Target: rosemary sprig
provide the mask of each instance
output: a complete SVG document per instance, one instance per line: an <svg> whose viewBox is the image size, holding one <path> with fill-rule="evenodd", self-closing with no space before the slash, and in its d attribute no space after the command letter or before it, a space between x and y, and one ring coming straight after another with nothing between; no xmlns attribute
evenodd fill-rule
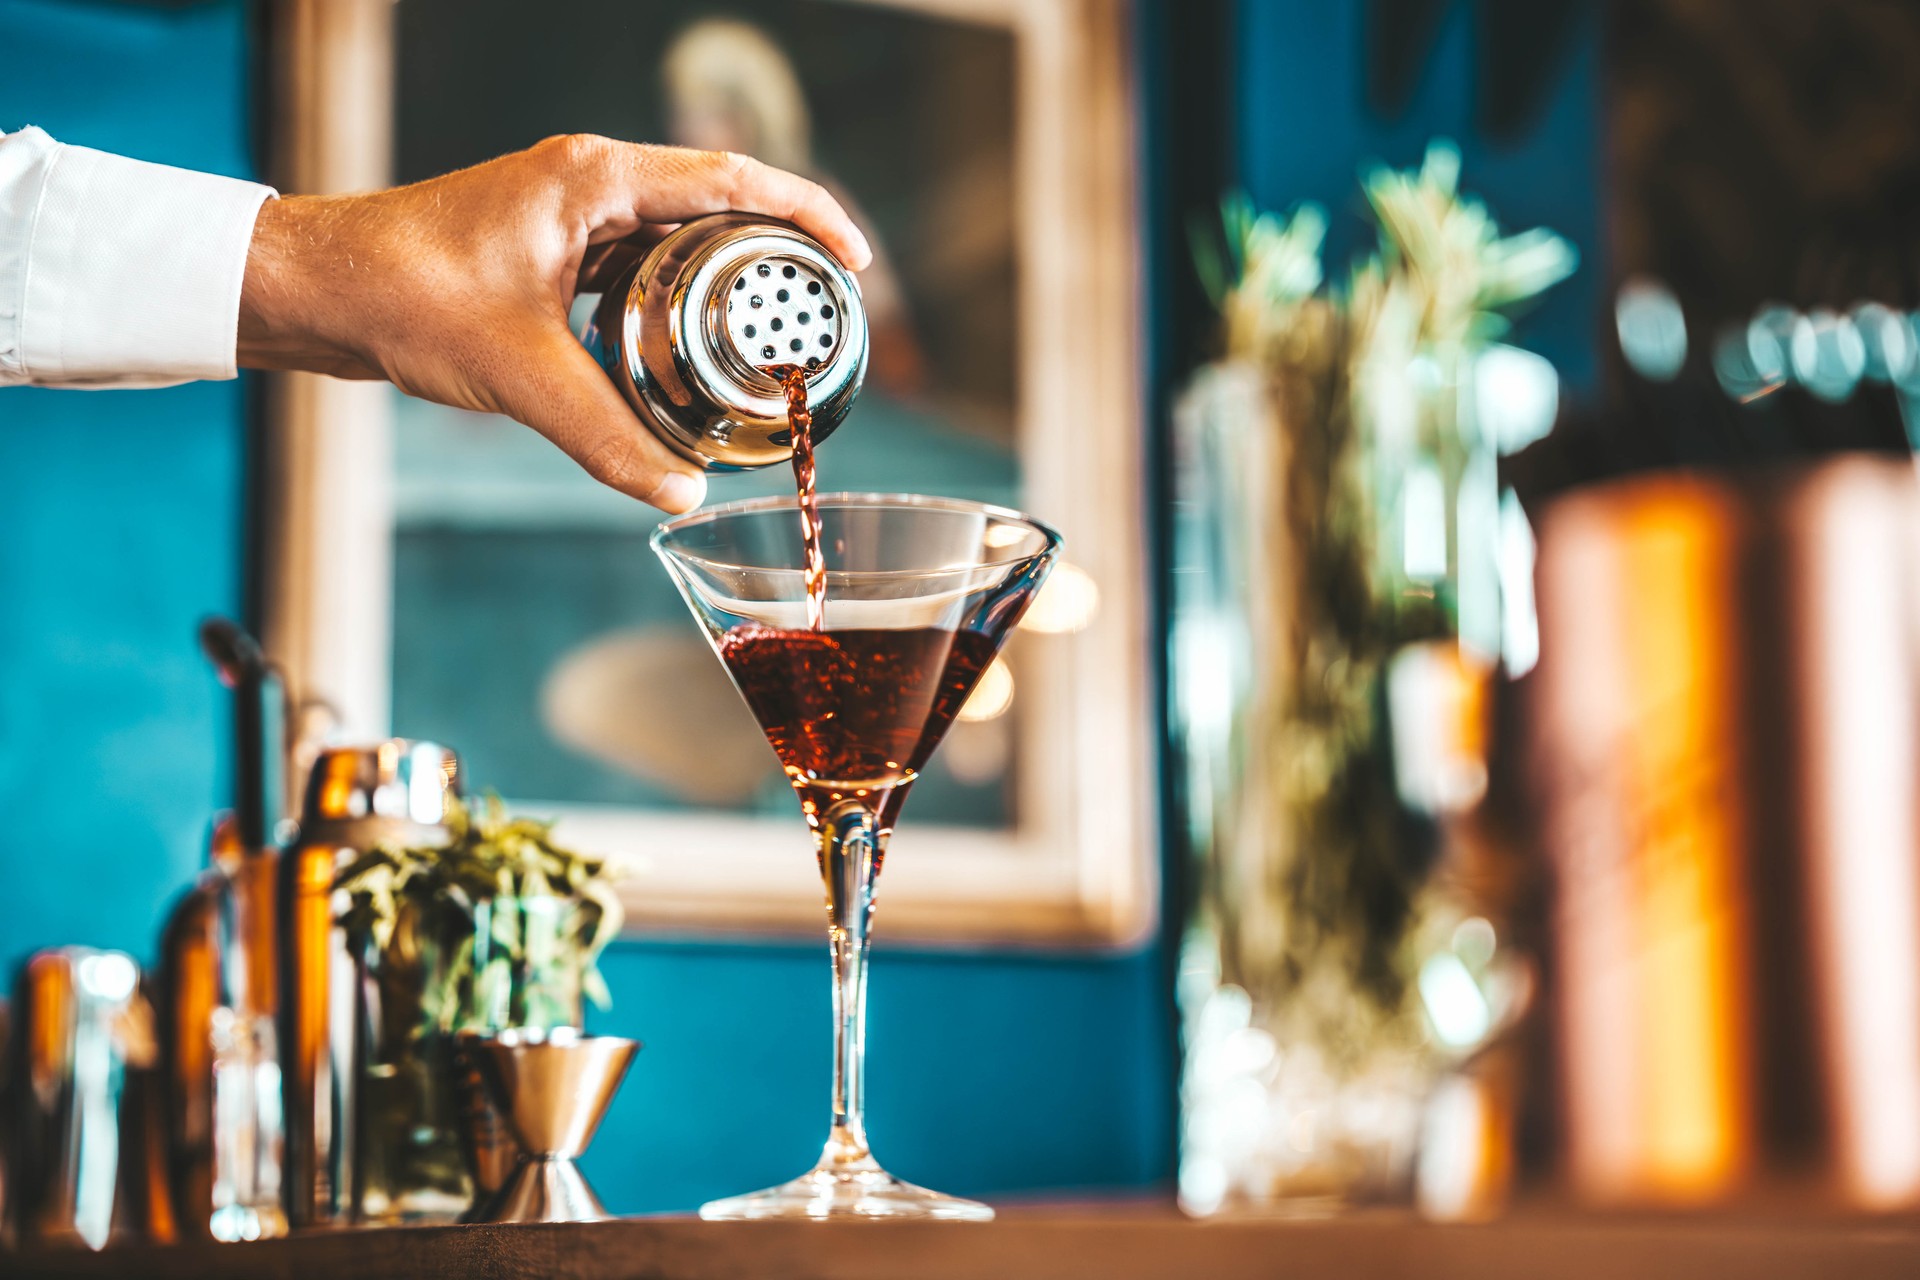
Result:
<svg viewBox="0 0 1920 1280"><path fill-rule="evenodd" d="M1225 364L1246 378L1209 371L1194 383L1195 452L1210 459L1195 503L1224 522L1232 558L1209 607L1242 620L1250 670L1195 802L1206 824L1197 851L1201 918L1216 942L1222 980L1267 995L1282 1031L1355 1056L1418 1035L1410 988L1420 919L1432 909L1427 867L1396 796L1380 688L1387 665L1402 645L1455 633L1452 584L1410 592L1395 526L1403 482L1416 469L1446 477L1454 493L1475 438L1456 388L1476 355L1506 330L1511 316L1575 268L1574 247L1544 228L1506 236L1481 202L1460 193L1458 150L1435 141L1417 170L1370 169L1361 180L1379 246L1341 275L1324 266L1325 211L1305 204L1285 216L1258 212L1244 195L1226 200L1216 228L1195 228L1196 269L1220 313ZM1247 411L1248 377L1266 404Z"/></svg>

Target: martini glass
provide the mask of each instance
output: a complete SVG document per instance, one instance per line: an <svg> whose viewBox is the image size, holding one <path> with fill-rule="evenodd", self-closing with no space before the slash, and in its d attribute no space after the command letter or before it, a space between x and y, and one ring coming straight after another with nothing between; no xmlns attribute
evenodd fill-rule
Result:
<svg viewBox="0 0 1920 1280"><path fill-rule="evenodd" d="M829 1136L819 1162L799 1178L772 1189L706 1204L703 1219L926 1218L986 1221L991 1208L905 1183L886 1173L871 1155L863 1121L866 969L875 884L893 826L909 788L1050 569L1061 545L1058 533L1018 512L962 501L903 495L829 494L818 498L823 543L828 561L824 630L809 629L798 500L782 496L717 506L659 526L652 541L772 746L801 803L825 886L833 986L833 1088Z"/></svg>

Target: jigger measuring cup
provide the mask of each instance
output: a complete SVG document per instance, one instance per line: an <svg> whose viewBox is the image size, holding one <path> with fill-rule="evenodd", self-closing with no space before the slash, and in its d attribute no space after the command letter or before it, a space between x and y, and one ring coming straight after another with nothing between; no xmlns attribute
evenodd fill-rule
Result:
<svg viewBox="0 0 1920 1280"><path fill-rule="evenodd" d="M610 1217L573 1162L587 1147L640 1046L638 1042L618 1037L582 1035L565 1027L548 1032L506 1030L489 1036L462 1036L462 1046L476 1067L493 1102L521 1151L518 1165L496 1194L467 1214L466 1222L588 1222Z"/></svg>

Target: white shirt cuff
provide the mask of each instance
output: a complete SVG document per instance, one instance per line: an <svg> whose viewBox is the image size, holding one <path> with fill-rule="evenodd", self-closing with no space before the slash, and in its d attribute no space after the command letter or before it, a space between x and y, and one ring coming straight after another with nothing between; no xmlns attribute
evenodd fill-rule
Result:
<svg viewBox="0 0 1920 1280"><path fill-rule="evenodd" d="M234 377L240 296L248 249L260 204L275 192L259 184L158 165L55 142L36 128L0 138L0 229L0 291L17 285L17 304L0 294L0 380L64 386L130 386ZM8 262L19 250L24 215L24 260ZM8 327L15 334L14 352L5 351Z"/></svg>

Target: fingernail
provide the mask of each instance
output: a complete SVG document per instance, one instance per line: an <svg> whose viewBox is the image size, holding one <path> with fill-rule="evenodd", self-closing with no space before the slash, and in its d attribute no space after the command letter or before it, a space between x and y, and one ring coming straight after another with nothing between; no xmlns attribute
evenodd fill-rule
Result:
<svg viewBox="0 0 1920 1280"><path fill-rule="evenodd" d="M853 229L853 242L855 249L855 269L862 270L871 264L873 255L870 244L861 230L856 225Z"/></svg>
<svg viewBox="0 0 1920 1280"><path fill-rule="evenodd" d="M689 511L698 506L704 498L707 485L704 475L700 473L668 472L662 479L650 500L655 505L667 512L676 514Z"/></svg>

